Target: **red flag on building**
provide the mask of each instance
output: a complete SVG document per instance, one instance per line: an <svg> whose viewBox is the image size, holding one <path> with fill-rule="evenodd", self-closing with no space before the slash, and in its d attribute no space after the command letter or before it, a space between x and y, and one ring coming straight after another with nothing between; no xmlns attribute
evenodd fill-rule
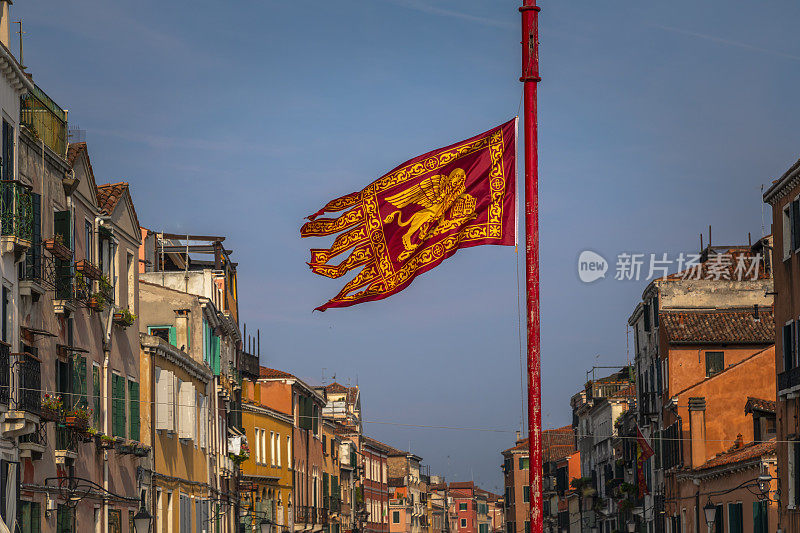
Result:
<svg viewBox="0 0 800 533"><path fill-rule="evenodd" d="M646 494L650 493L646 480L644 469L644 462L650 457L654 455L654 452L637 425L637 435L636 439L637 449L637 466L639 491L639 497L641 498Z"/></svg>
<svg viewBox="0 0 800 533"><path fill-rule="evenodd" d="M515 199L516 118L506 123L474 137L411 159L373 182L362 190L333 200L318 212L308 217L309 221L301 229L301 237L338 235L329 249L312 249L309 265L313 272L331 278L339 278L354 268L362 267L359 273L332 299L316 309L322 311L332 307L342 307L385 298L406 288L416 276L437 266L461 248L487 244L515 245ZM342 211L349 210L336 218L317 218L326 213ZM330 264L330 260L352 249L349 255L337 264Z"/></svg>

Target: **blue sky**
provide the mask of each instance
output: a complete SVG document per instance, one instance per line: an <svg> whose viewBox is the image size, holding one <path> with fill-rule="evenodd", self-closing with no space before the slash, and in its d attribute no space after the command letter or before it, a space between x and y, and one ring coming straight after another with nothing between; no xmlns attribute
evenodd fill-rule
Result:
<svg viewBox="0 0 800 533"><path fill-rule="evenodd" d="M520 420L520 371L515 254L512 248L484 247L464 250L390 300L320 314L310 311L339 290L341 283L312 275L305 266L311 241L298 239L301 219L335 196L357 190L409 157L481 132L516 115L520 101L518 1L503 0L178 1L125 3L79 0L68 2L20 0L14 4L12 18L25 20L25 61L36 82L68 112L71 124L85 130L97 181L129 180L142 224L167 231L226 235L240 267L241 314L249 330L262 329L262 362L317 382L324 375L361 385L368 433L397 447L409 447L451 480L475 480L490 490L501 491L500 450L512 445ZM761 234L760 186L781 174L800 154L799 103L800 47L794 26L800 6L787 0L754 5L740 1L612 2L542 1L540 110L541 252L544 422L549 428L570 423L569 397L581 387L590 366L626 363L626 321L646 283L606 279L587 286L577 279L576 260L581 250L593 249L610 259L622 251L654 253L698 250L700 233L712 225L715 244L742 243ZM424 429L399 424L460 427L499 431Z"/></svg>

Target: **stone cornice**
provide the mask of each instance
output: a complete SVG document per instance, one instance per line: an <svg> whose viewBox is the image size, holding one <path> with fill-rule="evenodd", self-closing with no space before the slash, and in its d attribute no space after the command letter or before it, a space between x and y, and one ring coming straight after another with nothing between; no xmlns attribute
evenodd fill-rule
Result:
<svg viewBox="0 0 800 533"><path fill-rule="evenodd" d="M782 198L786 196L789 192L797 187L800 182L800 160L798 160L784 173L782 177L778 180L763 193L763 201L773 206Z"/></svg>
<svg viewBox="0 0 800 533"><path fill-rule="evenodd" d="M206 383L212 382L213 376L211 369L193 359L187 354L158 337L140 333L140 342L143 349L149 354L161 357L166 360L175 364L184 369L189 375Z"/></svg>

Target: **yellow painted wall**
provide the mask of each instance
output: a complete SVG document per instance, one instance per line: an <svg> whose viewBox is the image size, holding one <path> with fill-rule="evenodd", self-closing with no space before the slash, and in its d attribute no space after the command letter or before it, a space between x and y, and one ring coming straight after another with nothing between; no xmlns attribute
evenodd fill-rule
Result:
<svg viewBox="0 0 800 533"><path fill-rule="evenodd" d="M275 414L265 410L263 405L258 401L246 399L243 406L242 421L250 450L250 458L244 461L241 466L246 481L250 475L256 492L251 493L251 498L256 495L264 501L271 495L276 504L275 514L273 518L276 522L280 520L282 508L283 526L290 524L289 515L292 509L289 505L290 501L294 506L293 489L293 479L291 467L293 444L287 437L291 437L293 426L288 415ZM280 448L279 457L277 452L273 455L270 440L270 432L281 436L277 444ZM256 438L256 428L264 431L263 446ZM252 388L254 384L245 381L245 388ZM261 451L257 451L257 446L262 446ZM247 504L251 504L252 500L248 500ZM247 394L242 395L247 398Z"/></svg>

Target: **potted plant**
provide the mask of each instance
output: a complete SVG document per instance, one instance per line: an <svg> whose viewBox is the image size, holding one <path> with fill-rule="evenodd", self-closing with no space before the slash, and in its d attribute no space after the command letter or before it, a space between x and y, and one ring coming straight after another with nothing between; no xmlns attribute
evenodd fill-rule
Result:
<svg viewBox="0 0 800 533"><path fill-rule="evenodd" d="M124 328L131 326L134 322L136 320L137 316L131 312L127 307L123 309L119 309L114 312L113 319L114 323Z"/></svg>
<svg viewBox="0 0 800 533"><path fill-rule="evenodd" d="M247 444L243 443L240 448L239 454L229 453L229 456L232 461L238 465L250 458L250 452L249 448Z"/></svg>
<svg viewBox="0 0 800 533"><path fill-rule="evenodd" d="M56 234L53 238L44 240L43 244L46 250L52 254L55 258L67 261L71 259L72 255L72 251L64 244L62 235Z"/></svg>
<svg viewBox="0 0 800 533"><path fill-rule="evenodd" d="M89 309L100 312L105 308L106 301L104 295L100 292L96 292L91 295L87 305Z"/></svg>
<svg viewBox="0 0 800 533"><path fill-rule="evenodd" d="M123 439L119 439L115 444L115 449L120 455L133 454L135 451L135 444L129 441Z"/></svg>
<svg viewBox="0 0 800 533"><path fill-rule="evenodd" d="M114 300L114 288L107 276L101 276L99 280L99 290L104 296L108 300Z"/></svg>
<svg viewBox="0 0 800 533"><path fill-rule="evenodd" d="M40 419L44 421L57 421L63 408L63 403L60 397L47 394L45 394L40 410Z"/></svg>
<svg viewBox="0 0 800 533"><path fill-rule="evenodd" d="M87 277L91 279L101 279L102 273L99 268L89 261L85 259L83 259L76 262L75 267L76 271L82 273Z"/></svg>
<svg viewBox="0 0 800 533"><path fill-rule="evenodd" d="M114 448L117 438L103 434L99 434L99 435L96 439L96 445L101 449L110 449Z"/></svg>
<svg viewBox="0 0 800 533"><path fill-rule="evenodd" d="M149 455L150 451L150 447L142 444L136 444L134 450L134 455L138 457L145 457Z"/></svg>
<svg viewBox="0 0 800 533"><path fill-rule="evenodd" d="M84 432L87 430L92 410L84 407L76 407L66 413L65 418L65 424L67 427L76 431Z"/></svg>

